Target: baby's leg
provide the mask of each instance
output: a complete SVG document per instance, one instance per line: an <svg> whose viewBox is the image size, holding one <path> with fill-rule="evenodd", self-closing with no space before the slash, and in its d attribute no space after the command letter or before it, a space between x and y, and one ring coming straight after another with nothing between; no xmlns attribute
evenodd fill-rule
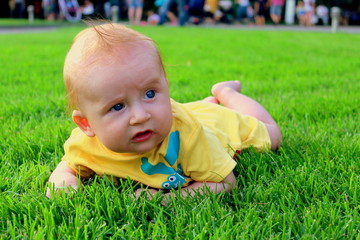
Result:
<svg viewBox="0 0 360 240"><path fill-rule="evenodd" d="M263 106L258 103L254 100L240 93L241 85L239 81L228 81L215 84L212 88L212 92L213 96L217 99L219 103L226 107L234 110L244 115L249 115L254 117L265 124L268 130L271 140L272 144L272 148L277 148L281 140L281 136L280 131L275 121Z"/></svg>
<svg viewBox="0 0 360 240"><path fill-rule="evenodd" d="M218 90L222 88L227 87L231 88L239 92L241 91L241 85L239 81L225 81L227 82L222 82L215 84L212 88L212 90L213 96L206 97L206 98L201 101L203 101L211 103L219 104L220 102L218 98L214 95L214 89L217 93Z"/></svg>
<svg viewBox="0 0 360 240"><path fill-rule="evenodd" d="M213 96L217 99L219 103L226 107L234 110L242 114L247 115L251 115L264 122L267 122L267 118L269 114L267 112L261 105L254 100L240 93L239 90L241 90L241 85L239 81L225 81L227 82L222 82L215 84L212 88L212 92Z"/></svg>
<svg viewBox="0 0 360 240"><path fill-rule="evenodd" d="M237 92L241 92L241 88L242 88L240 81L235 80L233 81L228 81L222 82L215 84L212 88L212 92L215 97L214 92L218 93L217 92L221 91L221 89L226 88L230 88L236 91Z"/></svg>
<svg viewBox="0 0 360 240"><path fill-rule="evenodd" d="M214 96L210 96L208 97L204 98L206 99L200 100L202 101L210 103L219 104L219 102Z"/></svg>

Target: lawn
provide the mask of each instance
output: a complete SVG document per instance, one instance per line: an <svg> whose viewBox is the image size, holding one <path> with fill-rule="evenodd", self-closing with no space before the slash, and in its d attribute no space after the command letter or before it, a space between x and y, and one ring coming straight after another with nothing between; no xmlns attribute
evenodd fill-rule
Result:
<svg viewBox="0 0 360 240"><path fill-rule="evenodd" d="M237 185L232 194L207 195L184 199L172 199L167 206L160 205L161 198L149 200L142 198L136 200L133 195L134 190L131 182L125 180L116 185L105 178L92 178L80 192L48 199L45 195L47 179L63 155L63 144L74 126L67 111L62 76L63 59L75 35L81 27L69 27L46 33L0 35L0 151L1 156L0 175L0 239L360 239L360 209L359 205L360 165L359 113L360 107L360 35L321 33L197 28L157 27L135 28L156 40L163 57L171 89L171 96L181 102L194 101L208 96L212 85L218 81L237 79L243 83L243 93L255 99L268 109L281 127L284 141L279 152L259 153L250 149L242 153L236 167Z"/></svg>
<svg viewBox="0 0 360 240"><path fill-rule="evenodd" d="M35 18L33 22L29 22L29 20L25 18L20 19L16 18L0 18L0 27L35 27L54 26L59 26L57 27L65 26L75 26L84 25L81 23L74 23L66 21L57 20L53 21L49 21L42 19Z"/></svg>

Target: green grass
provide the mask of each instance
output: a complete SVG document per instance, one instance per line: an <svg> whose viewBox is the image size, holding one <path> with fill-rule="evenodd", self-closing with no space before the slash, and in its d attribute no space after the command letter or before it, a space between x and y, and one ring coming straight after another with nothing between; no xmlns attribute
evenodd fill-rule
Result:
<svg viewBox="0 0 360 240"><path fill-rule="evenodd" d="M84 24L80 23L72 23L67 21L57 20L53 21L49 21L42 19L35 18L33 22L30 23L28 19L24 18L23 19L13 18L0 18L0 28L3 27L35 27L54 26L59 26L57 27L66 26L80 26Z"/></svg>
<svg viewBox="0 0 360 240"><path fill-rule="evenodd" d="M229 239L360 239L359 192L360 153L359 149L360 35L320 33L254 31L190 28L147 27L138 29L156 40L163 55L171 85L171 96L181 102L197 100L209 96L211 84L228 79L240 79L243 84L243 92L257 100L268 109L280 125L284 140L282 147L278 153L258 153L252 150L244 151L235 170L238 182L232 194L197 196L193 198L173 200L165 207L160 204L161 199L147 200L143 198L134 200L132 183L124 181L118 186L103 178L91 179L80 192L49 199L45 198L46 180L63 155L62 145L74 126L67 111L62 80L62 63L73 37L81 28L63 28L53 32L37 34L0 35L0 151L1 156L0 175L0 239Z"/></svg>
<svg viewBox="0 0 360 240"><path fill-rule="evenodd" d="M29 20L27 19L23 19L7 18L3 18L1 19L0 20L0 27L3 26L16 26L29 25L29 26L33 24L35 25L42 24L47 24L48 22L44 20L36 19L34 19L33 23L29 23Z"/></svg>

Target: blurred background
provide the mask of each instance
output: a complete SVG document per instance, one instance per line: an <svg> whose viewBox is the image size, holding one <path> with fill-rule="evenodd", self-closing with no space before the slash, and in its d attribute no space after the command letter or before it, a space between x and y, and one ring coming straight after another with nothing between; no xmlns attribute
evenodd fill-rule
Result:
<svg viewBox="0 0 360 240"><path fill-rule="evenodd" d="M0 0L0 18L14 18L27 19L31 13L35 19L42 19L50 21L79 21L84 18L95 18L116 19L116 21L125 21L131 24L140 25L150 24L154 25L169 24L175 25L196 24L243 24L247 25L284 24L295 24L307 26L320 25L330 25L332 18L332 7L338 7L340 16L340 25L360 25L360 0L247 0L139 0L140 6L134 5L135 0ZM280 15L277 20L271 9L274 4L280 6L278 13Z"/></svg>

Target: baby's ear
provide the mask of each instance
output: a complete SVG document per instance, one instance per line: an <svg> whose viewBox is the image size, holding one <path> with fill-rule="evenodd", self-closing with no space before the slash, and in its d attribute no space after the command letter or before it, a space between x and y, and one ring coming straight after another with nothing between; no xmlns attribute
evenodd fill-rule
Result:
<svg viewBox="0 0 360 240"><path fill-rule="evenodd" d="M92 129L88 122L88 121L84 116L81 111L77 110L74 110L72 114L72 118L75 123L86 135L90 137L94 137L95 135L95 134Z"/></svg>

